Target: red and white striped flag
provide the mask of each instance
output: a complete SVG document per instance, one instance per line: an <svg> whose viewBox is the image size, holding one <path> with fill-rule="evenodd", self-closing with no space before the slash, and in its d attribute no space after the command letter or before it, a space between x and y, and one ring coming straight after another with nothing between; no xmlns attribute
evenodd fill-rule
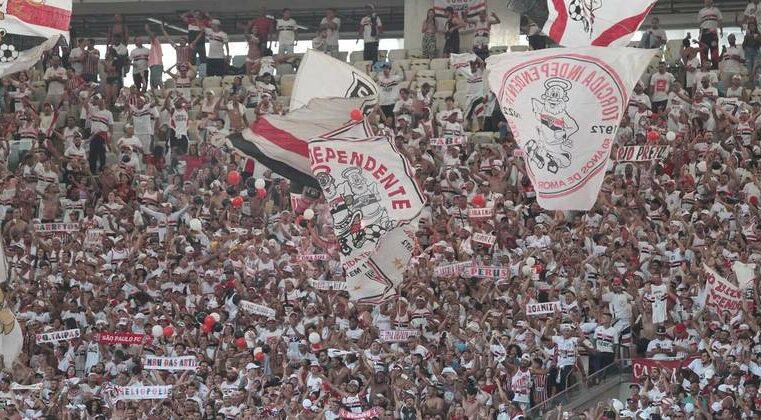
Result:
<svg viewBox="0 0 761 420"><path fill-rule="evenodd" d="M549 17L542 31L559 44L568 47L599 46L626 46L654 5L657 0L548 0Z"/></svg>
<svg viewBox="0 0 761 420"><path fill-rule="evenodd" d="M228 145L244 155L257 161L297 185L320 189L312 174L309 163L309 148L308 143L310 138L338 135L354 138L365 138L371 135L371 128L365 120L346 125L350 120L350 111L360 107L364 98L329 98L327 99L312 99L307 106L291 112L284 116L277 115L265 116L258 119L242 132L228 135Z"/></svg>
<svg viewBox="0 0 761 420"><path fill-rule="evenodd" d="M60 40L61 35L68 43L72 4L72 0L7 0L0 4L0 77L25 70L37 63L44 52L54 47Z"/></svg>

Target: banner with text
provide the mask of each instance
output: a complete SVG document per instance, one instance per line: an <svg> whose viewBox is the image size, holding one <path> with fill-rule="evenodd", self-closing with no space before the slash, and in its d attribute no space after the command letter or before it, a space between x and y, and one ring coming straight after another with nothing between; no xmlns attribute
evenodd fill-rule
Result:
<svg viewBox="0 0 761 420"><path fill-rule="evenodd" d="M66 330L36 334L36 344L49 343L53 343L63 341L68 341L72 339L80 337L80 329L70 329Z"/></svg>
<svg viewBox="0 0 761 420"><path fill-rule="evenodd" d="M172 389L172 385L166 385L162 386L116 386L113 388L111 397L112 401L125 400L137 400L160 399L165 399L169 397Z"/></svg>
<svg viewBox="0 0 761 420"><path fill-rule="evenodd" d="M706 299L706 307L718 315L727 310L733 317L741 310L743 298L743 293L741 289L724 278L711 268L704 264L704 269L706 273L706 284L708 291Z"/></svg>
<svg viewBox="0 0 761 420"><path fill-rule="evenodd" d="M465 262L462 262L444 265L439 266L435 268L433 272L434 276L439 277L445 277L454 275L458 275L473 264L469 261Z"/></svg>
<svg viewBox="0 0 761 420"><path fill-rule="evenodd" d="M538 203L547 210L590 210L595 203L603 181L611 150L621 120L625 114L632 89L656 53L652 49L587 47L585 48L546 49L516 54L503 54L489 57L486 64L489 83L497 98L510 128L523 152L527 172L537 194Z"/></svg>
<svg viewBox="0 0 761 420"><path fill-rule="evenodd" d="M665 371L672 382L676 381L677 374L681 368L686 366L696 358L694 357L688 357L687 359L669 360L658 360L642 358L632 358L632 376L634 382L639 382L640 378L645 375L650 376L653 368L657 368L661 371Z"/></svg>
<svg viewBox="0 0 761 420"><path fill-rule="evenodd" d="M491 278L506 279L511 276L511 270L508 268L499 267L479 266L470 266L467 271L470 277L485 278Z"/></svg>
<svg viewBox="0 0 761 420"><path fill-rule="evenodd" d="M147 370L167 370L171 371L182 370L190 370L194 371L197 369L198 363L195 356L165 357L154 356L145 356L143 368Z"/></svg>
<svg viewBox="0 0 761 420"><path fill-rule="evenodd" d="M530 303L526 305L526 316L535 316L549 314L553 314L557 312L560 312L561 308L559 300L554 302L534 303Z"/></svg>
<svg viewBox="0 0 761 420"><path fill-rule="evenodd" d="M123 332L104 332L96 334L95 338L98 343L110 345L120 344L129 345L147 345L152 343L153 339L152 335Z"/></svg>
<svg viewBox="0 0 761 420"><path fill-rule="evenodd" d="M638 146L622 146L618 148L615 156L615 160L621 162L625 161L642 162L656 160L664 160L671 154L671 147L662 145L640 145Z"/></svg>
<svg viewBox="0 0 761 420"><path fill-rule="evenodd" d="M382 330L379 334L380 340L384 342L407 342L410 337L417 336L420 332L417 330Z"/></svg>
<svg viewBox="0 0 761 420"><path fill-rule="evenodd" d="M269 318L274 318L276 314L275 310L269 307L248 301L241 300L239 304L242 309L252 314L262 316Z"/></svg>

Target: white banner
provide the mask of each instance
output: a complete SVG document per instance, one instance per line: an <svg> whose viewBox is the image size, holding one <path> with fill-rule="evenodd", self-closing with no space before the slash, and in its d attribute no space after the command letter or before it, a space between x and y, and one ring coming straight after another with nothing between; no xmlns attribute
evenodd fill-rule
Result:
<svg viewBox="0 0 761 420"><path fill-rule="evenodd" d="M611 150L619 124L626 111L631 91L654 55L654 50L623 48L588 47L571 49L549 49L518 54L505 54L489 57L487 64L490 85L497 97L510 128L523 152L528 174L536 191L539 205L548 210L590 210L595 203L603 181Z"/></svg>
<svg viewBox="0 0 761 420"><path fill-rule="evenodd" d="M310 285L318 290L328 290L345 291L347 290L347 286L346 282L342 281L326 281L310 280Z"/></svg>
<svg viewBox="0 0 761 420"><path fill-rule="evenodd" d="M379 337L382 342L405 342L409 341L409 338L419 335L419 330L383 330L379 332Z"/></svg>
<svg viewBox="0 0 761 420"><path fill-rule="evenodd" d="M662 160L667 159L671 152L671 146L659 145L641 145L637 146L622 146L617 149L615 156L615 160L620 162L624 161L645 162L643 161Z"/></svg>
<svg viewBox="0 0 761 420"><path fill-rule="evenodd" d="M388 297L392 287L401 282L403 272L411 258L417 224L416 220L422 209L425 200L414 177L414 172L409 162L384 136L359 140L335 138L314 138L309 145L311 169L323 192L324 197L330 206L342 264L346 272L347 286L352 300L361 300L367 303Z"/></svg>
<svg viewBox="0 0 761 420"><path fill-rule="evenodd" d="M330 260L330 256L327 254L302 254L304 255L299 255L298 258L301 261L326 261Z"/></svg>
<svg viewBox="0 0 761 420"><path fill-rule="evenodd" d="M469 218L474 219L487 219L493 217L494 213L493 207L486 208L472 208L468 210L468 214Z"/></svg>
<svg viewBox="0 0 761 420"><path fill-rule="evenodd" d="M262 316L269 318L274 318L276 314L275 309L262 305L253 303L253 302L242 300L239 302L239 306L244 310L252 314Z"/></svg>
<svg viewBox="0 0 761 420"><path fill-rule="evenodd" d="M431 138L429 142L431 146L443 147L461 145L465 143L468 137L462 136L452 136L450 137L443 137Z"/></svg>
<svg viewBox="0 0 761 420"><path fill-rule="evenodd" d="M599 46L626 46L645 18L657 0L547 0L549 12L549 16L542 31L559 44L566 47Z"/></svg>
<svg viewBox="0 0 761 420"><path fill-rule="evenodd" d="M172 389L172 385L166 385L162 386L115 386L113 389L111 399L112 401L125 400L136 400L159 399L165 399L169 397Z"/></svg>
<svg viewBox="0 0 761 420"><path fill-rule="evenodd" d="M84 242L83 246L85 250L94 251L100 250L105 233L104 229L88 229L86 233Z"/></svg>
<svg viewBox="0 0 761 420"><path fill-rule="evenodd" d="M732 269L736 276L740 289L751 288L753 284L755 276L756 264L749 264L743 263L739 261L735 261L732 266Z"/></svg>
<svg viewBox="0 0 761 420"><path fill-rule="evenodd" d="M743 293L739 287L731 283L721 276L711 268L704 264L704 269L706 273L706 285L707 289L706 306L708 308L718 315L727 310L733 316L741 310L743 297Z"/></svg>
<svg viewBox="0 0 761 420"><path fill-rule="evenodd" d="M72 339L80 337L80 329L70 329L66 330L36 334L36 344L51 343L63 341L68 341Z"/></svg>
<svg viewBox="0 0 761 420"><path fill-rule="evenodd" d="M559 300L554 302L534 303L530 303L526 305L526 316L533 316L549 314L553 314L557 312L560 312L561 308Z"/></svg>
<svg viewBox="0 0 761 420"><path fill-rule="evenodd" d="M362 105L363 110L377 104L378 94L378 86L372 78L358 69L348 64L321 52L310 49L304 54L295 78L289 109L293 110L307 105L312 98L368 98ZM347 114L347 121L351 118Z"/></svg>
<svg viewBox="0 0 761 420"><path fill-rule="evenodd" d="M171 371L182 370L189 370L196 371L198 364L198 362L195 356L164 357L154 356L145 356L143 365L143 369L150 370L167 370Z"/></svg>
<svg viewBox="0 0 761 420"><path fill-rule="evenodd" d="M474 233L471 238L472 241L475 242L483 244L489 246L493 246L496 241L496 236L488 234L482 233Z"/></svg>
<svg viewBox="0 0 761 420"><path fill-rule="evenodd" d="M505 279L510 278L511 274L511 270L508 268L499 267L479 266L470 266L467 272L470 277L487 278L492 278Z"/></svg>
<svg viewBox="0 0 761 420"><path fill-rule="evenodd" d="M435 268L433 272L434 276L439 277L443 277L455 275L459 275L461 273L467 268L471 266L472 262L468 261L466 262L462 262L444 265L439 266Z"/></svg>

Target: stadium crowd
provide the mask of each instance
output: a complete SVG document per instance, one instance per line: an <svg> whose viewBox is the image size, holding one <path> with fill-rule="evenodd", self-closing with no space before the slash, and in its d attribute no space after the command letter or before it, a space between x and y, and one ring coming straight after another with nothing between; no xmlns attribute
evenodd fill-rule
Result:
<svg viewBox="0 0 761 420"><path fill-rule="evenodd" d="M723 37L720 12L707 0L698 40L685 39L673 63L656 65L635 91L616 138L616 146L669 145L671 154L659 161L617 162L614 148L599 200L590 212L548 212L539 207L520 152L492 96L485 93L478 113L473 102L433 96L436 83L416 83L415 71L377 57L383 23L371 8L360 23L367 61L381 88L380 107L369 117L377 132L391 136L415 168L427 200L413 255L397 297L380 305L362 305L348 300L327 204L316 193L292 200L288 181L224 147L227 134L239 132L261 115L287 112L287 103L279 100L278 64L299 62L293 48L299 27L287 8L273 21L264 12L245 27L250 52L240 68L231 67L226 35L215 18L199 10L183 14L188 36L169 36L163 27L128 28L117 16L104 58L90 40L76 39L71 50L58 47L35 68L3 79L0 214L9 275L3 286L6 305L16 312L26 338L23 355L0 375L0 418L123 419L257 419L261 418L514 419L619 359L686 360L673 376L655 367L639 377L623 407L605 402L583 413L557 411L557 418L748 419L761 416L761 332L757 280L746 290L740 310L717 312L706 306L705 263L732 281L731 262L759 262L759 233L761 88L754 77L760 44L758 0L751 1L744 16L744 40L739 47L734 34ZM479 74L489 53L489 28L500 20L486 12L470 23L450 12L442 28L431 13L422 24L423 57L437 59L436 33L445 33L444 54L474 51L473 74ZM313 48L338 56L339 16L328 10ZM118 387L169 386L172 392L155 399L116 398ZM661 49L667 40L655 19L639 46ZM203 78L236 74L231 84L191 94ZM177 361L195 357L193 368L148 368L146 359ZM177 51L177 63L165 68L159 43L166 41ZM503 268L494 276L471 276L467 265ZM433 146L430 138L468 136L462 145ZM527 315L527 304L557 302L548 313ZM474 45L459 45L460 31L475 30ZM478 232L497 236L491 247L472 240ZM470 208L493 208L488 217L470 217ZM547 43L536 30L530 33L532 46ZM43 101L32 100L38 86L44 86ZM720 39L729 44L716 56ZM122 87L128 72L135 83Z"/></svg>

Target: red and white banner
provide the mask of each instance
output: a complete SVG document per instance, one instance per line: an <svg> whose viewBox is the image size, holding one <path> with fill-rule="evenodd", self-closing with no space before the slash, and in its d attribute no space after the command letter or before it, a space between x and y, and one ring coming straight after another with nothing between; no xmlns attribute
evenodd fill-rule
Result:
<svg viewBox="0 0 761 420"><path fill-rule="evenodd" d="M671 152L671 146L659 145L641 145L637 146L622 146L617 149L615 156L615 160L620 162L627 161L641 162L667 159Z"/></svg>
<svg viewBox="0 0 761 420"><path fill-rule="evenodd" d="M274 318L276 314L275 309L262 305L253 303L253 302L242 300L239 302L239 306L245 311L255 315L263 316L269 318Z"/></svg>
<svg viewBox="0 0 761 420"><path fill-rule="evenodd" d="M630 41L632 37L657 1L656 0L547 0L549 12L549 16L542 31L560 45L567 47L600 46L626 46Z"/></svg>
<svg viewBox="0 0 761 420"><path fill-rule="evenodd" d="M443 29L447 19L446 16L446 7L452 7L457 15L464 20L475 19L481 11L487 10L487 0L434 0L434 9L438 27Z"/></svg>
<svg viewBox="0 0 761 420"><path fill-rule="evenodd" d="M492 278L505 279L510 278L511 274L511 270L508 268L497 267L481 266L472 266L467 269L467 272L470 277L487 278Z"/></svg>
<svg viewBox="0 0 761 420"><path fill-rule="evenodd" d="M102 333L95 334L95 339L98 343L110 345L118 344L133 345L148 345L152 343L153 337L147 334L140 334L125 332L106 332Z"/></svg>
<svg viewBox="0 0 761 420"><path fill-rule="evenodd" d="M198 362L195 356L162 357L156 356L144 356L143 368L147 370L167 370L171 371L184 370L197 370Z"/></svg>
<svg viewBox="0 0 761 420"><path fill-rule="evenodd" d="M340 418L345 419L368 419L379 416L384 412L380 407L375 407L370 409L363 412L359 413L350 412L344 409L340 409L338 414Z"/></svg>
<svg viewBox="0 0 761 420"><path fill-rule="evenodd" d="M304 54L294 81L290 104L290 110L295 110L308 104L314 98L364 98L364 100L357 108L366 109L377 104L379 88L372 77L345 62L336 59L324 53L310 49ZM344 122L349 121L348 114L346 114Z"/></svg>
<svg viewBox="0 0 761 420"><path fill-rule="evenodd" d="M561 311L560 301L554 301L552 302L534 303L530 303L526 305L526 316L535 316L549 314L553 314Z"/></svg>
<svg viewBox="0 0 761 420"><path fill-rule="evenodd" d="M743 296L742 290L737 286L728 281L711 268L704 264L704 269L706 273L706 285L707 289L706 306L716 314L720 314L725 311L729 311L732 316L736 315L742 308Z"/></svg>
<svg viewBox="0 0 761 420"><path fill-rule="evenodd" d="M88 229L86 233L84 242L83 246L85 250L93 251L97 251L101 249L103 240L105 236L105 230L101 229Z"/></svg>
<svg viewBox="0 0 761 420"><path fill-rule="evenodd" d="M310 280L310 285L318 290L325 290L346 291L347 289L347 283L343 281L326 281Z"/></svg>
<svg viewBox="0 0 761 420"><path fill-rule="evenodd" d="M67 341L71 340L75 338L79 338L81 333L79 329L70 329L66 330L36 334L35 338L37 344L48 343L54 343L62 341Z"/></svg>
<svg viewBox="0 0 761 420"><path fill-rule="evenodd" d="M642 358L632 358L632 376L634 382L638 382L643 375L651 376L653 372L653 368L658 368L660 372L665 372L672 382L675 382L679 370L687 365L695 359L695 357L688 357L687 359L669 360L658 360Z"/></svg>
<svg viewBox="0 0 761 420"><path fill-rule="evenodd" d="M375 137L362 140L345 139L338 136L314 138L309 143L311 170L318 181L331 210L334 231L338 242L341 261L346 273L348 291L352 299L366 303L377 302L388 297L394 287L402 281L402 275L411 257L417 226L417 219L423 207L425 199L414 177L414 171L408 161L386 137Z"/></svg>
<svg viewBox="0 0 761 420"><path fill-rule="evenodd" d="M169 398L172 389L172 385L162 385L158 386L116 386L109 392L111 401L128 400L138 400L161 399Z"/></svg>
<svg viewBox="0 0 761 420"><path fill-rule="evenodd" d="M469 218L474 219L487 219L493 217L494 213L493 207L486 208L473 208L468 210L468 214Z"/></svg>
<svg viewBox="0 0 761 420"><path fill-rule="evenodd" d="M310 138L338 133L348 138L365 138L372 135L372 129L366 121L361 121L347 125L352 110L362 106L363 99L331 98L327 99L314 99L305 107L300 108L285 115L269 115L258 118L246 129L239 133L228 135L228 145L240 154L256 161L273 171L299 185L319 188L310 171L308 142Z"/></svg>
<svg viewBox="0 0 761 420"><path fill-rule="evenodd" d="M537 195L538 203L547 210L590 210L595 203L601 187L618 126L626 111L631 91L654 55L654 50L626 48L587 47L570 49L548 49L517 54L504 54L489 57L487 64L489 84L495 93L511 130L524 153L523 159Z"/></svg>
<svg viewBox="0 0 761 420"><path fill-rule="evenodd" d="M435 268L433 272L434 276L439 277L445 277L454 275L458 275L464 271L464 270L473 264L469 261L465 261L467 262L462 262L444 265L439 266Z"/></svg>
<svg viewBox="0 0 761 420"><path fill-rule="evenodd" d="M482 233L474 233L471 238L472 241L475 242L489 246L493 246L496 241L496 236L488 234Z"/></svg>
<svg viewBox="0 0 761 420"><path fill-rule="evenodd" d="M386 342L407 342L411 336L412 337L419 335L419 330L383 330L379 332L379 337L381 341Z"/></svg>
<svg viewBox="0 0 761 420"><path fill-rule="evenodd" d="M38 62L44 53L57 45L62 36L68 44L72 4L71 0L6 0L0 3L0 19L2 23L2 35L0 39L0 78L29 68Z"/></svg>
<svg viewBox="0 0 761 420"><path fill-rule="evenodd" d="M453 136L451 137L439 137L430 139L430 145L440 147L452 146L461 145L465 143L468 137L462 136Z"/></svg>

